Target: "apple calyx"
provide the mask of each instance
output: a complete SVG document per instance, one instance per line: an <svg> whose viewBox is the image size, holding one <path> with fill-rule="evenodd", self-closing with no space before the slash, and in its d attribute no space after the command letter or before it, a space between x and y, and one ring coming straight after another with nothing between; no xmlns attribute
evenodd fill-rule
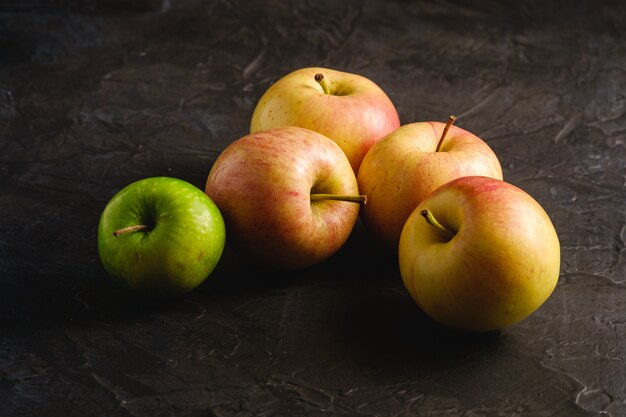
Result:
<svg viewBox="0 0 626 417"><path fill-rule="evenodd" d="M330 86L327 80L322 73L317 73L314 78L317 83L321 86L325 94L331 95Z"/></svg>
<svg viewBox="0 0 626 417"><path fill-rule="evenodd" d="M345 195L325 194L321 194L317 193L315 194L311 194L310 197L311 201L328 200L332 200L349 202L362 204L365 205L367 204L367 195Z"/></svg>
<svg viewBox="0 0 626 417"><path fill-rule="evenodd" d="M450 128L455 121L456 121L457 117L453 115L450 115L447 122L445 127L444 128L441 138L440 138L436 148L435 152L439 152L445 138Z"/></svg>
<svg viewBox="0 0 626 417"><path fill-rule="evenodd" d="M436 228L441 232L443 236L447 241L451 240L456 233L448 229L439 223L430 210L424 209L419 212L425 219L427 223Z"/></svg>
<svg viewBox="0 0 626 417"><path fill-rule="evenodd" d="M149 229L149 225L138 224L140 225L136 225L130 226L114 231L113 234L116 238L123 234L142 230Z"/></svg>

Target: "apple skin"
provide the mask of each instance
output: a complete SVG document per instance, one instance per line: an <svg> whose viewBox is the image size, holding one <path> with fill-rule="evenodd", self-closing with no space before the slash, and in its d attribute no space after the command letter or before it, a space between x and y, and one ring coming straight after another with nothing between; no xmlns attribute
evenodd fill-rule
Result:
<svg viewBox="0 0 626 417"><path fill-rule="evenodd" d="M398 254L401 275L405 286L420 308L434 320L448 327L468 332L484 332L499 329L522 320L540 307L553 291L558 281L560 265L560 247L557 234L545 210L526 192L506 182L486 177L471 176L457 179L442 186L421 202L406 222L401 235ZM429 209L442 226L457 232L449 242L437 228L428 223L419 212Z"/></svg>
<svg viewBox="0 0 626 417"><path fill-rule="evenodd" d="M334 142L322 135L307 129L295 127L283 127L247 135L230 144L217 159L208 176L205 191L219 206L224 216L229 236L238 248L261 264L280 269L295 269L304 268L320 262L335 253L347 240L358 217L359 205L351 202L323 200L311 201L311 193L324 193L342 195L358 195L358 188L355 176L345 155Z"/></svg>
<svg viewBox="0 0 626 417"><path fill-rule="evenodd" d="M107 204L101 215L98 231L98 248L101 261L108 274L115 279L141 294L157 298L177 297L195 288L207 278L219 261L225 244L225 225L219 209L201 190L185 181L168 177L153 177L137 181L120 190ZM114 237L114 231L138 224L150 225L150 230L127 232Z"/></svg>
<svg viewBox="0 0 626 417"><path fill-rule="evenodd" d="M323 68L303 68L287 74L271 86L263 95L256 106L252 117L250 131L254 132L284 126L295 126L307 128L323 134L337 143L347 156L355 174L357 173L361 162L368 150L380 139L400 126L399 117L394 105L382 89L371 80L355 74ZM321 86L315 79L317 73L323 74L330 86L330 94L325 94Z"/></svg>
<svg viewBox="0 0 626 417"><path fill-rule="evenodd" d="M496 155L486 143L471 133L459 127L451 126L439 151L435 151L446 124L438 122L418 122L402 126L374 145L363 160L357 176L360 192L368 196L368 203L361 212L363 222L369 230L390 248L396 251L402 228L407 218L419 203L433 191L443 184L460 177L475 175L502 179L502 170Z"/></svg>

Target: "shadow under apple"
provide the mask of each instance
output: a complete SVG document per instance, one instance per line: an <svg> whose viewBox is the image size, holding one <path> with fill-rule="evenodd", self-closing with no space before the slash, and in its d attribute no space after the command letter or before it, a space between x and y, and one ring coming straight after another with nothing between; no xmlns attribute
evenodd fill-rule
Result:
<svg viewBox="0 0 626 417"><path fill-rule="evenodd" d="M387 279L391 276L398 277L397 255L373 242L368 232L359 220L355 226L350 236L342 248L327 259L315 265L306 268L293 270L270 267L262 264L247 256L235 246L227 241L223 255L215 269L205 282L193 291L205 295L243 294L253 292L263 292L275 289L285 288L295 285L301 286L312 285L321 281L337 281L350 282L356 279Z"/></svg>
<svg viewBox="0 0 626 417"><path fill-rule="evenodd" d="M498 348L501 339L498 331L476 334L460 332L446 328L436 323L420 310L403 288L392 291L387 291L380 294L365 294L346 305L343 317L338 317L338 332L339 340L347 356L358 362L367 362L368 367L383 371L387 369L403 369L408 373L418 370L433 371L440 369L449 369L494 351Z"/></svg>

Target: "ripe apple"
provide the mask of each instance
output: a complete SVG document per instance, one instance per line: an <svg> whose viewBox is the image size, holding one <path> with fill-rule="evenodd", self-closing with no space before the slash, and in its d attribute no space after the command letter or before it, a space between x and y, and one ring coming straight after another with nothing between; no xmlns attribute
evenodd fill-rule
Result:
<svg viewBox="0 0 626 417"><path fill-rule="evenodd" d="M101 216L98 232L98 246L101 262L110 276L142 294L161 298L179 296L195 288L207 278L220 259L225 243L225 228L223 219L216 205L198 188L182 180L166 177L152 177L135 182L120 190L107 204Z"/></svg>
<svg viewBox="0 0 626 417"><path fill-rule="evenodd" d="M384 91L372 81L359 75L323 68L303 68L286 75L271 86L260 99L253 113L250 129L252 133L262 130L284 126L296 126L311 129L328 137L337 143L347 156L355 173L358 172L361 161L369 149L382 137L399 127L399 119L396 109Z"/></svg>
<svg viewBox="0 0 626 417"><path fill-rule="evenodd" d="M503 181L485 177L471 176L457 179L440 187L419 204L409 217L403 229L399 245L399 262L401 275L405 286L420 308L434 320L446 326L464 331L481 332L495 330L520 321L540 307L553 291L558 280L560 264L560 247L556 232L546 212L530 195L518 188Z"/></svg>
<svg viewBox="0 0 626 417"><path fill-rule="evenodd" d="M356 178L346 157L334 142L322 135L307 129L295 127L282 127L247 135L230 144L220 155L210 171L206 185L206 192L220 208L224 216L229 235L238 247L261 263L274 267L289 269L303 268L319 262L336 252L348 238L358 217L359 203L364 201L364 196L359 196Z"/></svg>
<svg viewBox="0 0 626 417"><path fill-rule="evenodd" d="M432 122L421 122L404 125L393 132L374 145L363 160L357 177L360 191L368 196L368 205L362 209L361 217L366 227L390 247L396 250L403 225L416 206L428 195L438 187L456 178L473 175L486 176L502 180L502 169L495 154L486 143L468 131L451 125L456 118L451 115L448 123Z"/></svg>

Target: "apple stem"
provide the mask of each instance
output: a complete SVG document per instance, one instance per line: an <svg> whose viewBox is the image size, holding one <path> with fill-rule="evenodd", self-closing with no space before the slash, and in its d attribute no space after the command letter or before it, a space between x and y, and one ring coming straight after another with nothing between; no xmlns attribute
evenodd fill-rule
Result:
<svg viewBox="0 0 626 417"><path fill-rule="evenodd" d="M131 232L148 229L150 227L149 226L141 224L140 225L136 225L130 226L114 231L113 234L116 238L117 237L125 233Z"/></svg>
<svg viewBox="0 0 626 417"><path fill-rule="evenodd" d="M311 194L310 197L311 201L328 200L332 200L350 202L362 204L364 205L367 204L367 195L357 195L353 196L347 195L323 194Z"/></svg>
<svg viewBox="0 0 626 417"><path fill-rule="evenodd" d="M455 233L446 228L438 222L430 210L426 209L420 211L420 215L424 217L427 223L442 231L447 239L451 239L455 234Z"/></svg>
<svg viewBox="0 0 626 417"><path fill-rule="evenodd" d="M330 86L323 74L319 73L318 72L315 76L315 81L319 83L322 88L324 92L324 94L331 94L330 90Z"/></svg>
<svg viewBox="0 0 626 417"><path fill-rule="evenodd" d="M457 117L453 115L450 115L447 122L445 127L444 128L442 135L438 143L436 148L436 152L439 152L445 138L450 128L455 121L456 121Z"/></svg>

